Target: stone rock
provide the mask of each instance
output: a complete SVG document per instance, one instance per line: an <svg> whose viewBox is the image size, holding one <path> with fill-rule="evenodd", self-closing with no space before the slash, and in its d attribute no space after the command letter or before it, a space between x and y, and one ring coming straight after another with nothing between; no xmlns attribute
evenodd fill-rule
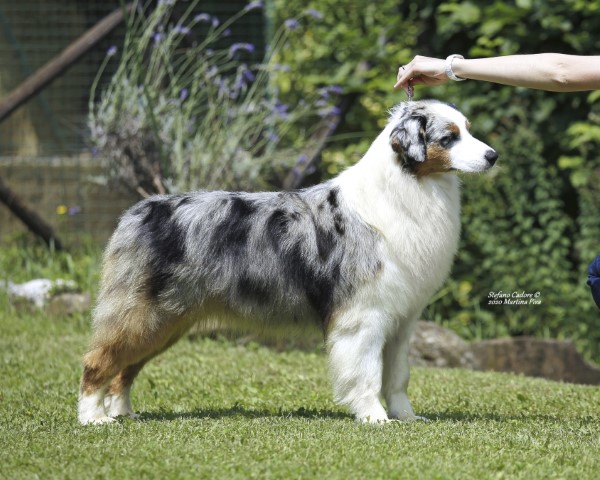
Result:
<svg viewBox="0 0 600 480"><path fill-rule="evenodd" d="M21 284L16 284L10 281L2 282L1 286L7 290L10 299L16 306L23 305L28 305L39 308L43 308L54 293L75 291L77 287L73 281L59 279L55 280L43 279L35 279Z"/></svg>
<svg viewBox="0 0 600 480"><path fill-rule="evenodd" d="M585 361L575 348L573 342L567 341L540 339L529 337L515 337L475 342L471 344L471 349L479 364L480 370L488 370L519 373L529 376L574 383L596 385L600 385L600 369Z"/></svg>
<svg viewBox="0 0 600 480"><path fill-rule="evenodd" d="M470 345L455 333L433 322L427 321L419 321L416 329L411 341L409 357L411 365L474 369L478 367L477 360L471 350Z"/></svg>
<svg viewBox="0 0 600 480"><path fill-rule="evenodd" d="M87 311L91 305L90 295L86 293L85 294L77 293L61 293L50 298L50 299L45 308L46 313L53 316L62 316L71 315L75 313Z"/></svg>

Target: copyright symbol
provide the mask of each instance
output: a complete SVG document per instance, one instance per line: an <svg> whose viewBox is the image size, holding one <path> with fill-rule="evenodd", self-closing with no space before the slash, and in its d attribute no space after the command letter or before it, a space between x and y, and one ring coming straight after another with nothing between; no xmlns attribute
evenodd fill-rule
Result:
<svg viewBox="0 0 600 480"><path fill-rule="evenodd" d="M541 295L541 291L540 293L539 291L535 293L534 296L535 298L539 298Z"/></svg>

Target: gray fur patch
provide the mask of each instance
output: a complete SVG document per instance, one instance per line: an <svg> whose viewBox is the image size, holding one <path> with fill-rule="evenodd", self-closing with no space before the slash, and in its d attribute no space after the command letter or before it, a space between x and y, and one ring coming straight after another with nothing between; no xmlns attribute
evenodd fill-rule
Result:
<svg viewBox="0 0 600 480"><path fill-rule="evenodd" d="M107 248L106 255L125 274L107 280L131 291L144 291L165 310L179 313L201 308L205 302L216 302L241 315L257 317L268 323L294 322L303 317L318 320L325 328L332 311L353 293L353 286L360 285L376 274L381 264L378 254L379 236L347 207L341 192L331 181L311 188L295 192L235 193L218 191L189 193L183 196L155 196L141 202L125 213Z"/></svg>

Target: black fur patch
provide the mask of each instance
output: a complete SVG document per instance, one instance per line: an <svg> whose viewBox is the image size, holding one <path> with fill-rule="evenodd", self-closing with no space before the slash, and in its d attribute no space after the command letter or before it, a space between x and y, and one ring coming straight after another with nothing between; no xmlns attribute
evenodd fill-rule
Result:
<svg viewBox="0 0 600 480"><path fill-rule="evenodd" d="M266 226L266 232L273 249L277 252L279 251L282 239L287 235L289 222L290 220L285 211L281 209L275 209L268 219Z"/></svg>
<svg viewBox="0 0 600 480"><path fill-rule="evenodd" d="M238 255L247 243L252 223L252 215L257 209L253 201L244 199L237 196L231 197L229 215L216 227L211 240L211 245L213 253L218 256L226 254Z"/></svg>
<svg viewBox="0 0 600 480"><path fill-rule="evenodd" d="M425 115L416 114L412 114L400 120L398 124L392 131L390 135L390 144L392 148L398 155L398 161L402 166L410 171L413 171L415 163L424 162L427 156L426 131L427 121Z"/></svg>
<svg viewBox="0 0 600 480"><path fill-rule="evenodd" d="M327 197L327 201L329 204L332 210L334 210L338 208L339 207L338 198L337 199L338 194L338 190L339 189L335 188L330 190L328 195Z"/></svg>
<svg viewBox="0 0 600 480"><path fill-rule="evenodd" d="M317 311L324 325L329 317L333 303L334 288L339 278L339 264L334 269L334 275L328 275L322 274L308 262L303 254L302 244L296 243L289 253L286 255L285 262L288 272L295 286L305 293L311 306Z"/></svg>
<svg viewBox="0 0 600 480"><path fill-rule="evenodd" d="M332 232L321 227L315 224L315 231L318 254L320 259L323 263L327 262L335 246L336 239Z"/></svg>
<svg viewBox="0 0 600 480"><path fill-rule="evenodd" d="M340 235L344 235L345 229L344 218L339 210L339 206L338 195L339 191L336 187L335 189L331 189L327 197L327 201L330 206L331 211L333 219L335 231Z"/></svg>
<svg viewBox="0 0 600 480"><path fill-rule="evenodd" d="M154 298L163 290L172 276L173 268L182 261L185 255L185 232L172 217L174 208L168 200L154 200L146 204L147 211L142 223L142 235L147 241L153 253L153 258L148 286L150 295Z"/></svg>
<svg viewBox="0 0 600 480"><path fill-rule="evenodd" d="M267 283L259 278L245 274L238 280L237 289L238 293L242 299L246 299L258 304L263 304L268 303L271 295L271 289Z"/></svg>

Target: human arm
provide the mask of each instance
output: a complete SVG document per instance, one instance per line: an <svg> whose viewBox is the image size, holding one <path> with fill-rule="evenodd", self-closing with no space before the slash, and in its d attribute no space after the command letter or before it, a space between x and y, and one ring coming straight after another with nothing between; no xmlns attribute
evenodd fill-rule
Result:
<svg viewBox="0 0 600 480"><path fill-rule="evenodd" d="M600 89L600 56L580 56L551 53L519 55L473 59L453 58L452 69L455 75L461 78L485 81L507 85L559 92L582 91ZM410 79L413 85L423 84L432 86L439 85L448 81L445 71L446 60L428 57L416 56L410 63L400 68L394 88L406 88Z"/></svg>

